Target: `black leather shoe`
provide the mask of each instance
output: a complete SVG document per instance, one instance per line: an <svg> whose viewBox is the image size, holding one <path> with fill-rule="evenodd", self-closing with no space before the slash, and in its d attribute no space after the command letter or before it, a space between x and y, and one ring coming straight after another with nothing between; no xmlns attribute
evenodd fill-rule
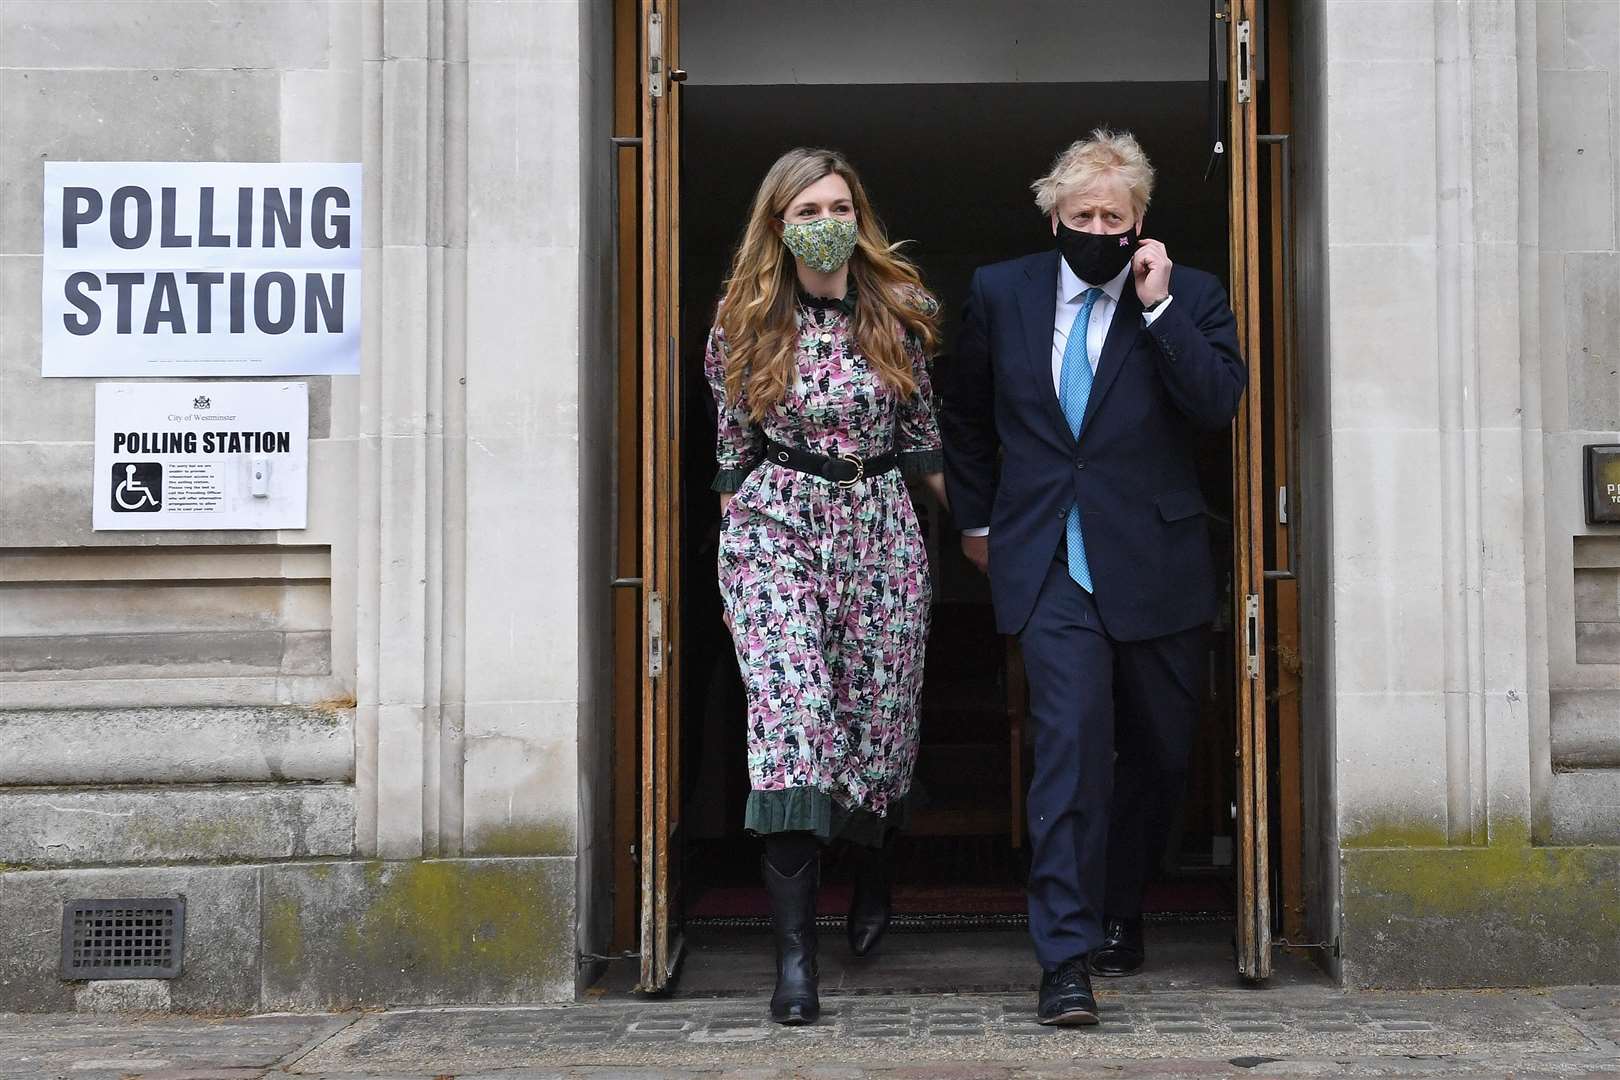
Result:
<svg viewBox="0 0 1620 1080"><path fill-rule="evenodd" d="M1092 974L1103 977L1117 977L1133 975L1141 970L1145 961L1145 950L1142 919L1105 918L1105 943L1090 954L1089 970Z"/></svg>
<svg viewBox="0 0 1620 1080"><path fill-rule="evenodd" d="M780 874L767 859L762 859L762 869L771 903L775 936L777 981L770 1005L771 1020L789 1026L814 1023L819 1017L816 917L816 897L819 879L819 860L813 858L791 876Z"/></svg>
<svg viewBox="0 0 1620 1080"><path fill-rule="evenodd" d="M1039 993L1038 1014L1039 1022L1044 1025L1067 1026L1095 1025L1099 1022L1097 1008L1088 973L1086 956L1079 956L1064 962L1055 972L1043 972Z"/></svg>
<svg viewBox="0 0 1620 1080"><path fill-rule="evenodd" d="M851 904L846 923L847 939L855 956L867 956L883 936L889 923L892 909L892 879L890 871L893 835L880 849L856 848L854 852L856 864Z"/></svg>

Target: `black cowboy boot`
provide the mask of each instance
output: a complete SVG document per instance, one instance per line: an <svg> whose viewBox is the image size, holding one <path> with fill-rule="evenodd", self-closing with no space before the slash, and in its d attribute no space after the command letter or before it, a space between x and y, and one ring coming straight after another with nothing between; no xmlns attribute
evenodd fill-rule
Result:
<svg viewBox="0 0 1620 1080"><path fill-rule="evenodd" d="M792 876L783 875L766 859L762 859L762 868L772 908L776 950L777 980L770 1007L771 1020L784 1025L801 1025L815 1022L819 1015L816 919L816 900L819 878L819 859L811 858Z"/></svg>
<svg viewBox="0 0 1620 1080"><path fill-rule="evenodd" d="M846 923L846 933L851 948L856 956L866 956L880 941L889 924L892 907L892 884L891 867L895 832L890 830L882 847L874 849L857 846L853 851L855 859L855 873L851 904Z"/></svg>

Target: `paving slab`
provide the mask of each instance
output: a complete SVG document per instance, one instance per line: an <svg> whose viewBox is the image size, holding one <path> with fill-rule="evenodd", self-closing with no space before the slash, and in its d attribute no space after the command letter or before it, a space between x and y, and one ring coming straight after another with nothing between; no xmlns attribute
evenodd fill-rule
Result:
<svg viewBox="0 0 1620 1080"><path fill-rule="evenodd" d="M1600 1054L1612 1050L1599 1029L1547 994L1528 991L1454 994L1346 993L1328 987L1292 991L1224 990L1178 995L1100 990L1100 1027L1082 1030L1046 1028L1034 1022L1032 993L913 997L825 996L819 1025L786 1029L765 1020L766 998L690 1001L612 1002L540 1009L476 1010L402 1010L363 1017L291 1067L294 1074L339 1075L387 1069L407 1073L434 1062L452 1062L467 1072L565 1065L691 1068L803 1068L852 1062L864 1068L973 1062L1015 1062L1022 1068L1048 1063L1140 1059L1188 1059L1225 1064L1233 1059L1431 1058ZM1620 1010L1620 997L1582 999L1583 1011ZM1620 1071L1620 1054L1609 1065Z"/></svg>
<svg viewBox="0 0 1620 1080"><path fill-rule="evenodd" d="M1387 1059L1316 1061L1296 1060L1237 1064L1191 1059L1162 1059L1151 1061L1108 1060L1047 1066L1026 1066L1003 1062L932 1063L920 1066L874 1067L839 1065L802 1068L729 1068L722 1065L703 1068L626 1068L611 1066L585 1066L565 1069L513 1070L434 1077L419 1074L367 1080L634 1080L922 1080L1059 1080L1063 1078L1109 1078L1121 1080L1286 1080L1302 1077L1399 1077L1403 1080L1422 1080L1463 1077L1475 1080L1611 1080L1616 1074L1611 1063L1591 1059L1583 1063L1566 1060L1543 1067L1519 1061L1457 1059L1392 1062ZM334 1074L326 1080L351 1080L347 1075Z"/></svg>
<svg viewBox="0 0 1620 1080"><path fill-rule="evenodd" d="M270 1070L298 1059L359 1018L358 1014L339 1017L320 1015L273 1015L238 1018L110 1016L59 1014L0 1014L0 1079L71 1078L75 1080L117 1080L136 1075L152 1080L255 1080Z"/></svg>
<svg viewBox="0 0 1620 1080"><path fill-rule="evenodd" d="M317 1080L537 1080L555 1077L693 1077L832 1080L951 1078L1046 1080L1058 1077L1171 1078L1409 1077L1620 1078L1620 986L1538 990L1358 994L1312 985L1284 990L1100 991L1102 1025L1091 1029L1048 1029L1034 1023L1031 994L897 995L827 995L821 1024L785 1029L765 1020L766 997L690 1000L609 999L569 1006L406 1009L339 1015L274 1015L231 1019L0 1014L0 1080Z"/></svg>

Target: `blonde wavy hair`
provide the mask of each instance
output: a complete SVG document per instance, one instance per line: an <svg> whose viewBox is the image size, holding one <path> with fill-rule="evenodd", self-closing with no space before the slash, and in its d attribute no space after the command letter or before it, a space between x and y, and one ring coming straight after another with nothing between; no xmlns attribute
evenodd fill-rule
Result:
<svg viewBox="0 0 1620 1080"><path fill-rule="evenodd" d="M1143 149L1130 132L1119 132L1100 126L1083 139L1076 141L1058 155L1048 173L1031 184L1037 207L1044 214L1051 214L1065 195L1087 190L1105 175L1112 174L1124 183L1129 192L1135 214L1139 218L1144 214L1150 202L1155 180L1155 171Z"/></svg>
<svg viewBox="0 0 1620 1080"><path fill-rule="evenodd" d="M745 399L751 417L757 422L782 400L794 373L797 327L794 308L797 286L795 263L774 226L801 191L832 173L841 176L850 188L857 226L857 243L848 265L855 291L855 339L858 347L885 385L903 398L913 394L917 386L905 348L905 336L912 335L928 355L938 345L937 304L924 287L917 268L891 244L851 164L835 151L799 147L783 154L770 168L757 190L742 238L736 250L717 313L717 323L725 338L725 385L728 405Z"/></svg>

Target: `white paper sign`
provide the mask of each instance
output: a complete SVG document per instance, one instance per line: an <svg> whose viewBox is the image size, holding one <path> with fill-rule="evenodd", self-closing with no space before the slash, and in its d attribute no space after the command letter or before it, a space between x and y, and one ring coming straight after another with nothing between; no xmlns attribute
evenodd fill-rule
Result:
<svg viewBox="0 0 1620 1080"><path fill-rule="evenodd" d="M308 397L305 383L102 383L96 389L93 526L95 530L234 529L298 529L306 527L308 472Z"/></svg>
<svg viewBox="0 0 1620 1080"><path fill-rule="evenodd" d="M163 377L355 374L361 362L361 165L314 163L167 163L49 162L45 163L41 369L44 376Z"/></svg>

